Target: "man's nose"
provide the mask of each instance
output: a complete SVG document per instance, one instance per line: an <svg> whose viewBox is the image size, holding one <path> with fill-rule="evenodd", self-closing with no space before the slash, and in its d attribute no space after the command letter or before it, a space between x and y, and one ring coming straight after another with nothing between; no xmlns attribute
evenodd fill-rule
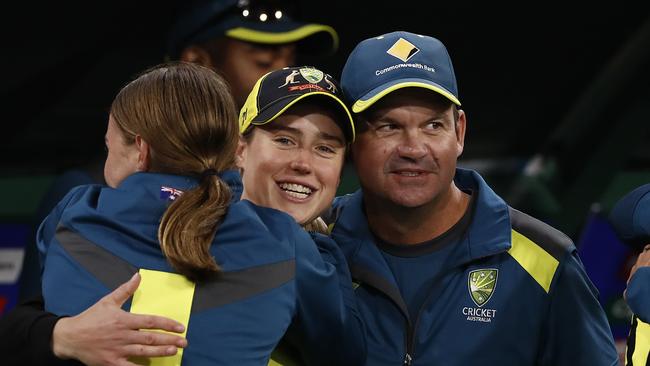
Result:
<svg viewBox="0 0 650 366"><path fill-rule="evenodd" d="M400 157L412 159L418 159L423 157L427 154L427 150L426 145L421 135L416 131L405 131L403 138L401 142L397 147L397 151Z"/></svg>
<svg viewBox="0 0 650 366"><path fill-rule="evenodd" d="M258 53L257 61L259 66L265 68L269 71L271 71L295 64L295 49L294 45L284 45L267 49L263 52Z"/></svg>

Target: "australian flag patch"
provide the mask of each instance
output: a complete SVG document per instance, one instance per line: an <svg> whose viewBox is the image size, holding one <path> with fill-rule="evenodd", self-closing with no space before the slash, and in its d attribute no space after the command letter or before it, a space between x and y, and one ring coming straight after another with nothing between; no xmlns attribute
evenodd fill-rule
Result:
<svg viewBox="0 0 650 366"><path fill-rule="evenodd" d="M163 186L161 186L160 195L160 199L168 200L173 201L178 197L183 194L183 191L174 188Z"/></svg>

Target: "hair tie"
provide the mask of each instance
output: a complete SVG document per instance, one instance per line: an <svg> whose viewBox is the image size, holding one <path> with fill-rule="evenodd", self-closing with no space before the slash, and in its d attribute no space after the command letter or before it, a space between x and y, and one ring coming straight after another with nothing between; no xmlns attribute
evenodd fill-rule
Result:
<svg viewBox="0 0 650 366"><path fill-rule="evenodd" d="M200 179L203 180L208 177L211 176L218 176L219 172L216 170L211 168L203 171L200 176Z"/></svg>

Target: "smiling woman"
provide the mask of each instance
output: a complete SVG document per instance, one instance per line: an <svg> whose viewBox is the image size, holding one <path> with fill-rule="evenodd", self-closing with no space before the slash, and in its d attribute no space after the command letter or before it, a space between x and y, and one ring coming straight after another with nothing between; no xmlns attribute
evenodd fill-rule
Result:
<svg viewBox="0 0 650 366"><path fill-rule="evenodd" d="M269 73L258 81L240 115L240 130L243 134L237 153L238 164L241 170L244 189L242 197L262 206L276 208L288 213L299 223L304 225L311 222L330 206L338 186L347 146L354 138L354 127L353 122L339 95L337 82L330 76L319 70L307 67L292 67Z"/></svg>
<svg viewBox="0 0 650 366"><path fill-rule="evenodd" d="M243 172L242 178L245 186L242 198L251 200L262 206L271 207L287 212L300 224L308 223L314 219L331 204L340 180L346 146L343 132L335 122L337 117L333 112L320 105L307 101L292 107L284 114L278 117L273 124L262 126L254 129L244 137L238 154Z"/></svg>

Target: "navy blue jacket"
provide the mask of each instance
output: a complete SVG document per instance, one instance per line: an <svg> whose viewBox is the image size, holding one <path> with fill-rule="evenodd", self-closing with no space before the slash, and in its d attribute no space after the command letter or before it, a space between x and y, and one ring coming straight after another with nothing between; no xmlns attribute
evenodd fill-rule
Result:
<svg viewBox="0 0 650 366"><path fill-rule="evenodd" d="M193 294L187 334L188 344L182 359L183 365L266 365L272 351L290 326L301 346L305 358L314 364L344 364L357 365L363 362L363 336L347 269L344 265L336 269L336 264L345 262L335 244L328 237L318 236L318 248L307 233L288 214L272 209L258 207L244 200L232 204L218 229L210 251L223 271L221 275L196 285ZM42 224L38 234L38 246L45 260L42 279L46 310L61 315L78 314L127 280L138 270L145 269L167 273L175 273L160 250L157 235L160 218L169 204L167 187L183 191L197 184L193 179L179 176L145 173L136 173L129 177L116 189L95 185L77 187L68 194Z"/></svg>
<svg viewBox="0 0 650 366"><path fill-rule="evenodd" d="M628 283L625 295L626 302L634 314L631 330L627 340L626 365L646 365L650 359L650 267L640 267ZM609 215L610 222L621 239L630 247L640 250L650 243L650 184L645 184L633 190L626 194L616 202Z"/></svg>
<svg viewBox="0 0 650 366"><path fill-rule="evenodd" d="M631 278L626 290L626 300L633 313L646 323L650 323L650 267L642 267L637 269L633 277Z"/></svg>
<svg viewBox="0 0 650 366"><path fill-rule="evenodd" d="M619 236L627 245L640 250L646 245L650 244L650 184L645 184L629 192L617 201L609 215L609 219L616 232ZM650 322L650 268L639 268L628 284L626 292L626 300L631 309L639 318L645 322Z"/></svg>
<svg viewBox="0 0 650 366"><path fill-rule="evenodd" d="M477 173L458 168L454 182L460 189L473 192L474 210L467 232L455 247L441 275L431 281L429 292L418 314L411 318L390 268L375 243L364 213L361 191L337 199L329 218L334 224L332 235L346 255L356 288L359 310L366 327L368 351L367 365L503 365L604 365L611 366L618 365L618 358L606 316L597 299L597 291L589 280L569 238L551 227L510 207L494 193ZM491 292L482 294L470 285L472 274L489 276L495 284Z"/></svg>

